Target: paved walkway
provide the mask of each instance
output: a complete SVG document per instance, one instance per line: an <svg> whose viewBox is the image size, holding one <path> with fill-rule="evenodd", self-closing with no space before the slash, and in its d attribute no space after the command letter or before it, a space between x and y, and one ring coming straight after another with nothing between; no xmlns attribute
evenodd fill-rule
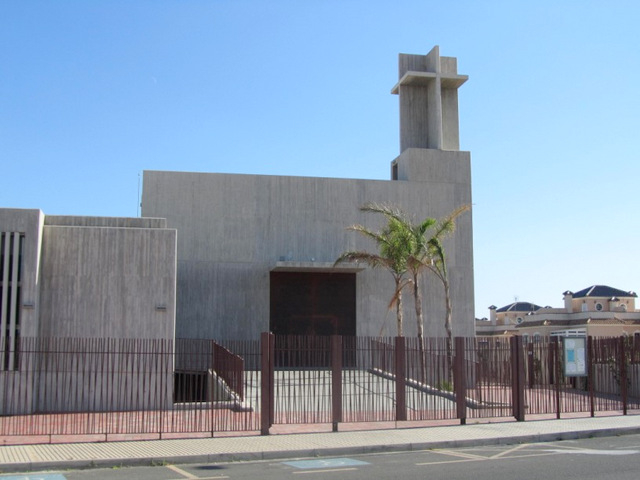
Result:
<svg viewBox="0 0 640 480"><path fill-rule="evenodd" d="M332 456L390 451L403 451L497 444L508 444L628 434L640 434L640 415L626 416L480 424L350 432L297 434L197 439L131 441L125 442L0 446L0 473L35 471L72 468L103 467L121 465L149 465L153 463L204 463L301 457Z"/></svg>

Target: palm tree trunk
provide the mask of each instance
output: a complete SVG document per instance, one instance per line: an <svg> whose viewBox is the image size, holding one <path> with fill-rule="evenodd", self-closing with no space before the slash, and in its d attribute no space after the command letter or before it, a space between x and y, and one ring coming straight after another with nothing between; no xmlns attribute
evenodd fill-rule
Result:
<svg viewBox="0 0 640 480"><path fill-rule="evenodd" d="M400 281L396 281L397 295L396 309L397 317L397 336L402 337L403 335L403 319L402 296L402 290L400 287Z"/></svg>
<svg viewBox="0 0 640 480"><path fill-rule="evenodd" d="M449 381L453 383L453 346L452 323L452 310L450 294L450 286L447 278L444 282L445 296L446 309L445 324L445 328L447 336L447 357L449 369Z"/></svg>
<svg viewBox="0 0 640 480"><path fill-rule="evenodd" d="M426 358L424 344L424 326L421 291L419 283L419 276L416 271L413 276L415 308L416 312L417 329L417 333L419 345L420 367L420 377L423 383L426 383Z"/></svg>

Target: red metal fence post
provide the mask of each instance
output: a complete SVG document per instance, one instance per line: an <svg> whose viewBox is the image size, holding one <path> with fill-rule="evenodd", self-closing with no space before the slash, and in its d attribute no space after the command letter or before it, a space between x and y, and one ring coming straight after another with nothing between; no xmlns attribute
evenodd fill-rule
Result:
<svg viewBox="0 0 640 480"><path fill-rule="evenodd" d="M406 404L406 383L405 379L406 375L405 346L405 337L395 337L395 365L396 395L396 421L404 421L407 419Z"/></svg>
<svg viewBox="0 0 640 480"><path fill-rule="evenodd" d="M527 343L527 351L528 373L528 383L529 389L533 389L535 385L536 378L536 374L534 358L534 343ZM539 373L542 375L542 372Z"/></svg>
<svg viewBox="0 0 640 480"><path fill-rule="evenodd" d="M561 402L560 385L562 377L561 368L559 341L559 337L552 337L552 363L554 374L555 388L556 410L556 418L559 419L561 418Z"/></svg>
<svg viewBox="0 0 640 480"><path fill-rule="evenodd" d="M338 423L342 421L342 337L338 335L333 335L331 338L331 358L332 380L332 413L333 431L338 432Z"/></svg>
<svg viewBox="0 0 640 480"><path fill-rule="evenodd" d="M261 435L269 435L269 431L272 419L272 384L271 380L272 374L272 349L271 345L272 341L272 335L266 331L261 334L261 406L260 410L261 426Z"/></svg>
<svg viewBox="0 0 640 480"><path fill-rule="evenodd" d="M587 380L589 393L590 405L590 413L591 417L595 417L595 409L594 386L595 377L594 372L594 358L593 337L589 336L587 338L587 351L586 355L587 369Z"/></svg>
<svg viewBox="0 0 640 480"><path fill-rule="evenodd" d="M628 404L627 373L627 368L626 347L625 336L619 337L620 353L620 386L623 408L623 415L627 415Z"/></svg>
<svg viewBox="0 0 640 480"><path fill-rule="evenodd" d="M516 335L511 338L512 377L512 392L513 414L517 421L525 421L525 396L524 387L525 381L524 356L522 340L521 336Z"/></svg>
<svg viewBox="0 0 640 480"><path fill-rule="evenodd" d="M454 340L455 349L454 350L454 390L456 401L457 417L462 425L466 424L466 383L465 360L465 339L462 337L456 337Z"/></svg>
<svg viewBox="0 0 640 480"><path fill-rule="evenodd" d="M275 374L276 352L276 339L275 334L269 333L269 399L270 408L269 415L269 426L273 425L275 422Z"/></svg>
<svg viewBox="0 0 640 480"><path fill-rule="evenodd" d="M209 409L209 413L211 424L211 438L213 438L216 428L216 405L215 392L216 388L215 381L216 369L221 367L218 363L221 359L217 358L216 343L211 339L209 343L211 346L211 375L208 380L208 387L207 391L208 399L211 403L211 408Z"/></svg>

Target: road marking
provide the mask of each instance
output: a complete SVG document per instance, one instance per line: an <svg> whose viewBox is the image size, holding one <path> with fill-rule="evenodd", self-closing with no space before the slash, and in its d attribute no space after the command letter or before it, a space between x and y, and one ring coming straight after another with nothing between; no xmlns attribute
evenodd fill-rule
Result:
<svg viewBox="0 0 640 480"><path fill-rule="evenodd" d="M283 462L283 464L300 469L316 469L343 467L348 467L365 465L369 465L368 462L347 458L334 458L332 459L302 460L299 461Z"/></svg>
<svg viewBox="0 0 640 480"><path fill-rule="evenodd" d="M64 475L56 473L57 474L38 474L18 475L4 476L0 476L0 480L66 480L66 477Z"/></svg>
<svg viewBox="0 0 640 480"><path fill-rule="evenodd" d="M492 459L496 459L504 456L517 451L524 448L528 446L527 444L523 444L504 451L490 457L488 458Z"/></svg>
<svg viewBox="0 0 640 480"><path fill-rule="evenodd" d="M313 470L299 471L295 471L291 472L294 474L308 474L319 473L336 472L349 471L353 471L358 470L358 469L354 467L352 468L347 468L327 469Z"/></svg>
<svg viewBox="0 0 640 480"><path fill-rule="evenodd" d="M456 460L444 461L439 461L433 462L417 463L414 465L418 466L435 465L446 464L462 463L471 462L476 462L482 460L488 460L485 458L476 458L474 459L469 458L465 459Z"/></svg>
<svg viewBox="0 0 640 480"><path fill-rule="evenodd" d="M431 452L447 455L469 459L480 460L486 460L487 457L475 454L460 452L458 452L447 450L436 449Z"/></svg>
<svg viewBox="0 0 640 480"><path fill-rule="evenodd" d="M496 458L490 457L483 457L462 459L458 460L444 461L417 463L414 465L418 466L435 465L453 463L459 463L490 460L501 461L514 459L519 458L527 458L539 456L550 456L558 453L541 453L538 454L513 455L509 457L500 457Z"/></svg>
<svg viewBox="0 0 640 480"><path fill-rule="evenodd" d="M640 453L640 450L603 450L581 449L548 449L544 451L555 453L566 454L598 455L611 456L631 455Z"/></svg>
<svg viewBox="0 0 640 480"><path fill-rule="evenodd" d="M190 480L209 480L226 479L230 477L224 475L209 477L200 477L190 473L176 466L172 465L166 465L165 467L180 475L181 475ZM1 476L0 480L4 480Z"/></svg>
<svg viewBox="0 0 640 480"><path fill-rule="evenodd" d="M166 467L174 472L179 474L188 479L194 480L200 478L176 466L172 465L166 465Z"/></svg>

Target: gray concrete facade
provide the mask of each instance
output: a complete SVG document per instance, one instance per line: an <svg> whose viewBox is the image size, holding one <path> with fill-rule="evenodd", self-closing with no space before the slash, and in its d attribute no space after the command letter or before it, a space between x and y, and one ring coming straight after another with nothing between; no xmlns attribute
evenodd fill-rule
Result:
<svg viewBox="0 0 640 480"><path fill-rule="evenodd" d="M40 336L48 337L52 336L116 338L173 338L175 325L176 231L167 228L83 226L58 225L46 217L43 237L41 291Z"/></svg>
<svg viewBox="0 0 640 480"><path fill-rule="evenodd" d="M19 234L22 238L20 296L18 300L19 318L19 336L26 337L174 338L175 325L176 230L167 228L165 219L99 217L47 216L39 210L0 209L0 231L4 234Z"/></svg>
<svg viewBox="0 0 640 480"><path fill-rule="evenodd" d="M177 336L189 338L219 338L232 339L255 338L270 327L270 272L281 271L325 272L356 271L356 335L395 335L395 319L387 307L394 287L390 273L346 266L332 267L336 258L346 250L375 250L375 244L345 228L357 222L377 229L380 219L358 211L368 201L398 206L419 220L428 217L441 218L461 206L471 204L470 153L459 151L457 88L468 78L457 74L455 58L441 57L436 46L427 56L400 55L400 80L392 92L400 95L401 154L392 163L390 181L201 173L144 171L142 216L167 218L167 226L178 231L177 314ZM453 305L453 327L455 335L473 336L474 327L472 228L471 213L459 217L456 235L446 241ZM425 336L444 336L444 289L437 279L427 277L424 287ZM410 295L406 295L405 335L416 335L415 318Z"/></svg>
<svg viewBox="0 0 640 480"><path fill-rule="evenodd" d="M173 339L175 334L176 230L166 228L164 219L47 216L39 210L15 209L0 209L0 323L0 414L28 413L32 411L61 411L78 407L63 401L65 392L80 388L101 388L91 383L90 375L81 375L83 369L78 366L62 380L58 372L50 370L44 354L19 348L20 339L74 338L131 339ZM139 382L139 390L172 370L165 367L161 371L149 370L145 378L127 378L123 384L132 386ZM124 399L131 390L118 392L118 397L102 395L112 399L109 408L122 409L126 406ZM59 394L44 398L37 393L46 384L50 392L57 390ZM163 398L170 398L171 378L163 383L169 390ZM115 369L111 378L118 379L120 372ZM92 408L108 408L96 403Z"/></svg>

